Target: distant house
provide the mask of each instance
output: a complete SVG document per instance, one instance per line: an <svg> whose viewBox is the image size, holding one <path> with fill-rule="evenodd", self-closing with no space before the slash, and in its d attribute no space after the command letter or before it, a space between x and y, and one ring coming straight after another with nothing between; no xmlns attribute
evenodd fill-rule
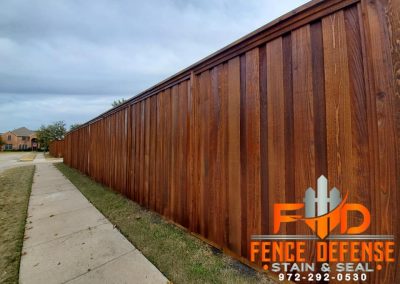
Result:
<svg viewBox="0 0 400 284"><path fill-rule="evenodd" d="M38 146L37 136L35 131L30 130L25 127L21 127L1 134L2 139L5 144L2 147L3 150L37 150Z"/></svg>

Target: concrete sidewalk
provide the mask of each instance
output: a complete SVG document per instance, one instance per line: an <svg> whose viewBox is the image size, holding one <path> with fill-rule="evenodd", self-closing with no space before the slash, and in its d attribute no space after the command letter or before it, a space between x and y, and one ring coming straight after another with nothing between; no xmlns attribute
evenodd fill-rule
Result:
<svg viewBox="0 0 400 284"><path fill-rule="evenodd" d="M27 283L168 283L166 277L132 245L80 192L77 188L64 177L52 164L37 163L29 206L20 271L20 283Z"/></svg>

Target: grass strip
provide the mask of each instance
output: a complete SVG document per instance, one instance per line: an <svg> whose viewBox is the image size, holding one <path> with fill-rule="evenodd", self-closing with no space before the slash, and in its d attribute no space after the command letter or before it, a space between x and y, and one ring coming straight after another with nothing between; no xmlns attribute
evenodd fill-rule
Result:
<svg viewBox="0 0 400 284"><path fill-rule="evenodd" d="M136 203L100 184L95 182L88 177L62 163L57 163L56 167L82 192L84 196L114 224L132 243L138 249L169 279L174 283L276 283L264 274L260 273L225 255L177 226L166 221L156 213L147 210Z"/></svg>
<svg viewBox="0 0 400 284"><path fill-rule="evenodd" d="M18 283L21 254L23 243L25 225L26 221L28 204L32 185L35 166L25 166L6 170L0 174L0 283Z"/></svg>

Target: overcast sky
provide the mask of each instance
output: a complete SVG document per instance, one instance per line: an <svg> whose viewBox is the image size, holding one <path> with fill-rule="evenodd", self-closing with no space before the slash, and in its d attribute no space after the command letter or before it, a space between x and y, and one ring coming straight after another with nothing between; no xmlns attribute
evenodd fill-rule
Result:
<svg viewBox="0 0 400 284"><path fill-rule="evenodd" d="M114 99L129 98L265 24L306 2L302 0L170 0L123 1L105 0L76 1L72 0L24 0L0 0L0 133L22 126L35 130L42 124L48 124L58 120L64 120L67 124L82 123L110 108Z"/></svg>

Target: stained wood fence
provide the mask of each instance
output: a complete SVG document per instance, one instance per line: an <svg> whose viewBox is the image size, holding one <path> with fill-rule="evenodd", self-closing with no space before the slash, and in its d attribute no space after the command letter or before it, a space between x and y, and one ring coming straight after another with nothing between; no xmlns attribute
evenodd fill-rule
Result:
<svg viewBox="0 0 400 284"><path fill-rule="evenodd" d="M64 159L66 163L146 207L181 225L216 246L244 261L249 257L249 244L251 234L272 234L272 204L302 202L307 187L316 188L316 179L325 174L331 186L335 186L343 193L348 192L351 202L363 204L371 210L372 218L369 234L395 234L398 241L400 231L399 116L399 1L363 0L331 0L312 2L256 31L140 94L119 107L102 114L66 135L64 147ZM371 283L400 283L399 262L373 274ZM302 223L283 226L283 234L306 234L311 233ZM308 251L309 258L314 259L313 251Z"/></svg>
<svg viewBox="0 0 400 284"><path fill-rule="evenodd" d="M49 152L51 156L59 158L63 157L64 153L64 140L55 140L51 142L49 146Z"/></svg>

